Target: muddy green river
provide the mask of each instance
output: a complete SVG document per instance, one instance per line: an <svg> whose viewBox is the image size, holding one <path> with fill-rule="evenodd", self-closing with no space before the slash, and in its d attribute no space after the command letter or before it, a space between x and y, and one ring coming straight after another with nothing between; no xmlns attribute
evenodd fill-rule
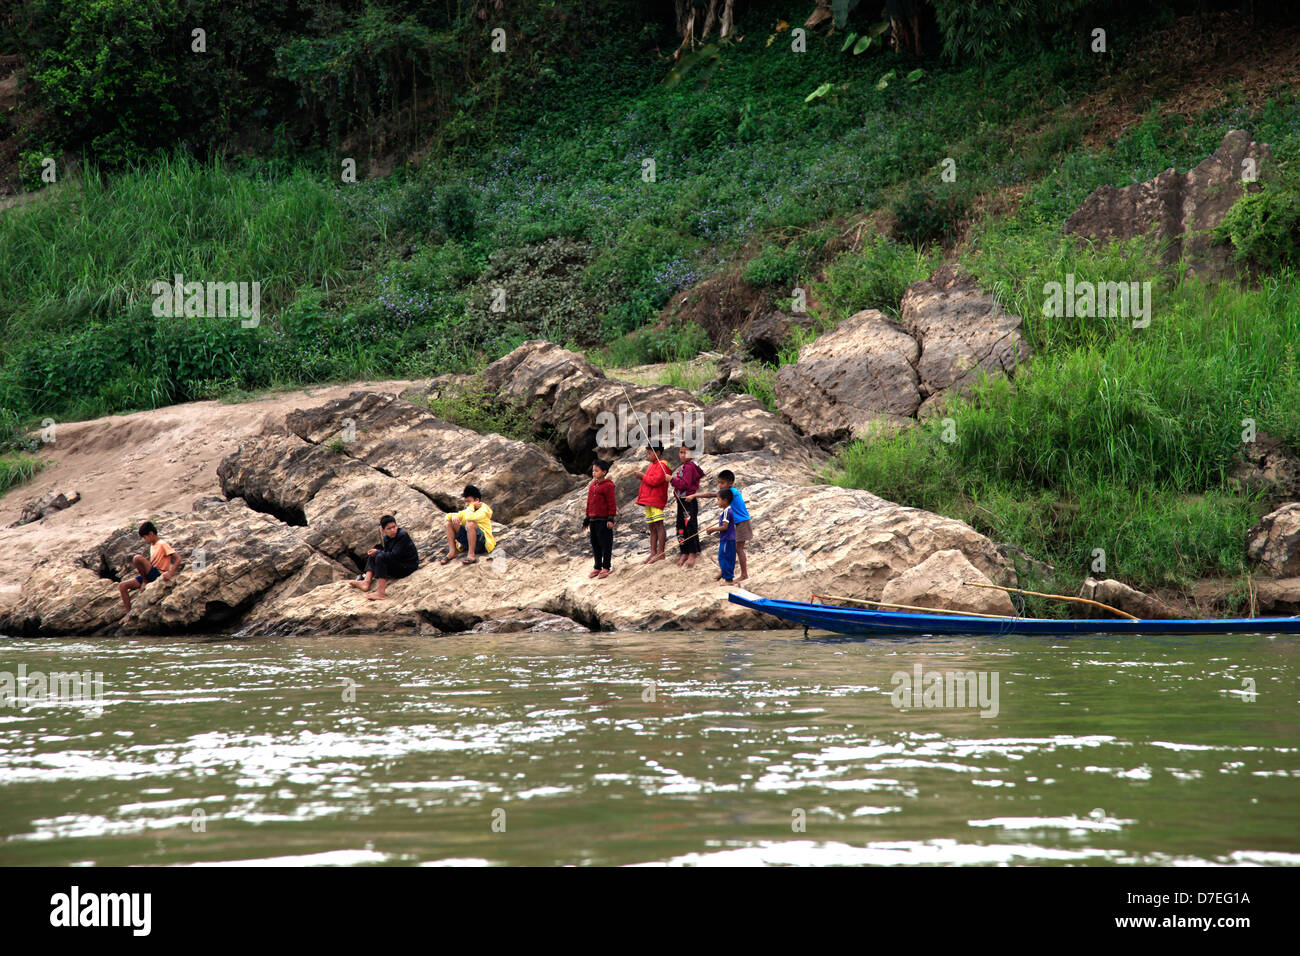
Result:
<svg viewBox="0 0 1300 956"><path fill-rule="evenodd" d="M0 640L0 864L175 864L514 865L587 864L1300 864L1300 641L1286 637L806 640L800 632L290 638L283 639ZM65 675L89 673L79 687Z"/></svg>

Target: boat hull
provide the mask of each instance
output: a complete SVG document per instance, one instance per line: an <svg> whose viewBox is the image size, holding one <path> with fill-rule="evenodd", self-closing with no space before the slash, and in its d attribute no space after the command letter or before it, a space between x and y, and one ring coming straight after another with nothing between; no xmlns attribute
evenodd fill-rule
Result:
<svg viewBox="0 0 1300 956"><path fill-rule="evenodd" d="M986 618L955 615L910 613L771 599L744 590L729 592L729 601L807 628L853 635L903 637L922 634L1005 635L1146 634L1300 634L1300 617L1280 618L1161 620Z"/></svg>

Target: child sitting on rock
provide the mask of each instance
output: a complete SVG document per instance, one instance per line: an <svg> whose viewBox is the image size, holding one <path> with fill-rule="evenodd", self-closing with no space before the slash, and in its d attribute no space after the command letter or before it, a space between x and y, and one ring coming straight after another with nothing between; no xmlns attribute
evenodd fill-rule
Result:
<svg viewBox="0 0 1300 956"><path fill-rule="evenodd" d="M366 593L367 599L378 600L385 599L388 580L405 577L418 569L419 559L418 551L408 533L399 527L394 517L385 514L380 520L382 536L379 547L369 549L363 576L349 583ZM377 583L376 592L368 593L372 580Z"/></svg>
<svg viewBox="0 0 1300 956"><path fill-rule="evenodd" d="M146 521L139 528L138 534L150 547L150 555L135 555L132 560L136 575L121 582L119 586L119 592L127 613L131 607L129 592L138 589L142 589L149 583L161 577L165 580L170 580L181 567L182 562L176 551L168 544L160 540L156 527L152 522Z"/></svg>
<svg viewBox="0 0 1300 956"><path fill-rule="evenodd" d="M445 565L456 558L458 552L467 552L461 559L462 564L477 564L477 555L490 553L496 547L491 526L492 509L482 501L479 489L473 485L466 485L461 496L466 507L461 511L447 516L446 523L448 554L439 560L440 565ZM471 538L470 529L474 532Z"/></svg>

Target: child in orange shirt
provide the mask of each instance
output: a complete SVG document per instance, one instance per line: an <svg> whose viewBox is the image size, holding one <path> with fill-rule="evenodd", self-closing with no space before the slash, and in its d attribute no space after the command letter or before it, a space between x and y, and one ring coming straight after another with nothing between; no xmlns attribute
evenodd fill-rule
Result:
<svg viewBox="0 0 1300 956"><path fill-rule="evenodd" d="M170 580L180 568L183 563L175 550L168 544L160 540L157 530L153 523L147 521L139 527L139 535L150 547L150 555L135 555L132 560L137 574L119 584L119 594L128 613L131 605L128 591L142 589L149 583L160 577L164 580Z"/></svg>

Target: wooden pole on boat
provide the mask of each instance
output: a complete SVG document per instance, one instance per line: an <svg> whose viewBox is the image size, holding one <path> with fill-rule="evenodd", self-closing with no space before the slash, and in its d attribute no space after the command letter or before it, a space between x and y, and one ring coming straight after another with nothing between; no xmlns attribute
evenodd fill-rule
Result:
<svg viewBox="0 0 1300 956"><path fill-rule="evenodd" d="M887 608L914 611L918 611L935 614L956 615L1005 620L1009 619L1004 615L999 615L943 609L894 604L884 602L830 595L824 595L813 593L812 598L828 599L832 601L858 603Z"/></svg>
<svg viewBox="0 0 1300 956"><path fill-rule="evenodd" d="M1051 594L998 585L989 583L963 582L965 586L983 587L1003 590L1009 592L1092 605L1109 611L1115 614L1133 621L1140 619L1117 608L1093 600L1070 596Z"/></svg>

